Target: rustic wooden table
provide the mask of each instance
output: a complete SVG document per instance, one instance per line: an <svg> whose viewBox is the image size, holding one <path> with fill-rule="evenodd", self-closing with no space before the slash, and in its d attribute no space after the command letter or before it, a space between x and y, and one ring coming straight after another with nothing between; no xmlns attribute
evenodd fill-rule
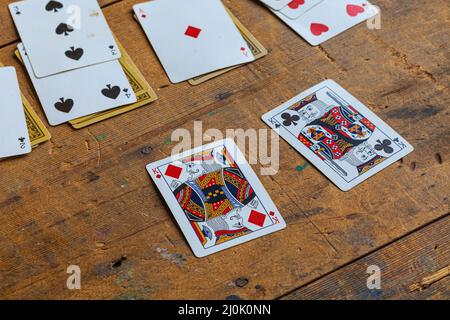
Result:
<svg viewBox="0 0 450 320"><path fill-rule="evenodd" d="M112 29L159 96L159 100L143 108L77 131L66 125L50 128L53 138L27 156L0 162L0 298L36 298L164 299L169 298L226 299L275 299L356 298L360 299L421 298L450 299L448 268L450 263L449 170L449 51L450 9L446 0L376 0L382 11L382 29L368 31L364 23L317 47L312 47L257 2L249 0L223 1L271 52L264 58L195 87L186 83L171 85L140 27L132 18L131 7L136 1L104 1L100 3ZM201 259L195 258L145 170L145 165L170 154L172 130L181 127L192 130L194 118L202 120L204 128L266 128L260 115L325 78L332 78L360 99L415 146L413 153L349 192L342 192L286 143L281 140L281 169L277 175L259 177L289 225L285 230ZM13 54L19 39L7 9L8 0L0 0L0 62L17 67L22 90L41 117L45 119L29 80ZM382 290L368 290L366 268L374 263L382 269ZM81 290L68 290L66 267L79 264L82 273ZM422 290L413 284L423 283Z"/></svg>

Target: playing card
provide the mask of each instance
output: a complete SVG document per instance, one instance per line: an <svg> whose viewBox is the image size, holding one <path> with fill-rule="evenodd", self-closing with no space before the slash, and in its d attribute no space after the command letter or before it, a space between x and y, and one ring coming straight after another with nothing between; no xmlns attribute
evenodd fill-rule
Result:
<svg viewBox="0 0 450 320"><path fill-rule="evenodd" d="M60 0L56 1L42 0L26 0L10 4L9 9L24 46L28 52L29 60L36 77L40 78L66 71L120 58L120 53L97 1L93 0Z"/></svg>
<svg viewBox="0 0 450 320"><path fill-rule="evenodd" d="M51 135L47 128L33 109L27 99L22 95L22 101L24 109L27 127L31 145L33 148L46 141L50 140Z"/></svg>
<svg viewBox="0 0 450 320"><path fill-rule="evenodd" d="M347 191L355 186L413 151L413 147L403 138L359 101L335 82L331 80L327 80L301 93L275 109L263 115L262 120L275 130L298 151L312 163L341 189Z"/></svg>
<svg viewBox="0 0 450 320"><path fill-rule="evenodd" d="M292 1L288 3L285 7L282 8L279 12L291 19L297 19L309 10L324 0L292 0Z"/></svg>
<svg viewBox="0 0 450 320"><path fill-rule="evenodd" d="M101 112L90 115L69 121L73 128L79 129L115 116L131 111L149 104L158 98L156 93L139 70L119 41L115 40L122 54L122 55L119 61L128 80L136 96L137 100L136 102L132 104Z"/></svg>
<svg viewBox="0 0 450 320"><path fill-rule="evenodd" d="M279 230L285 228L286 224L261 183L235 144L233 140L221 140L147 165L147 170L163 196L185 236L194 253L198 257L202 257Z"/></svg>
<svg viewBox="0 0 450 320"><path fill-rule="evenodd" d="M157 0L133 6L134 11L164 68L171 82L176 83L186 80L217 70L249 62L254 60L254 56L226 11L220 0Z"/></svg>
<svg viewBox="0 0 450 320"><path fill-rule="evenodd" d="M291 2L291 0L259 0L263 3L271 8L275 10L279 10L286 6L287 4Z"/></svg>
<svg viewBox="0 0 450 320"><path fill-rule="evenodd" d="M26 124L19 86L15 69L12 67L0 67L0 125L2 129L2 133L0 136L0 158L1 158L25 154L31 152L31 146Z"/></svg>
<svg viewBox="0 0 450 320"><path fill-rule="evenodd" d="M247 44L256 60L260 59L268 54L267 50L253 35L237 18L237 17L233 15L231 11L227 9L228 13L244 39L247 43ZM226 73L240 66L235 66L216 71L187 80L192 85L197 85L207 81L211 79Z"/></svg>
<svg viewBox="0 0 450 320"><path fill-rule="evenodd" d="M361 0L324 0L305 13L300 18L293 20L289 18L280 12L272 10L275 14L296 32L312 45L318 45L348 29L378 14L378 9L367 1Z"/></svg>
<svg viewBox="0 0 450 320"><path fill-rule="evenodd" d="M38 95L49 122L53 126L87 115L129 104L136 102L136 97L118 61L111 61L42 78L35 78L29 59L22 44L18 44L18 49L35 89Z"/></svg>

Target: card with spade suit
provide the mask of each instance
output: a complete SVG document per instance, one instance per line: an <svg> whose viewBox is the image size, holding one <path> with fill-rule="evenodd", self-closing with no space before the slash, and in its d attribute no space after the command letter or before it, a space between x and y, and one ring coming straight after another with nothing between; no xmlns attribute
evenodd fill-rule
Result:
<svg viewBox="0 0 450 320"><path fill-rule="evenodd" d="M318 45L354 26L366 20L375 16L379 13L378 9L367 1L363 0L324 0L304 13L297 19L293 19L280 11L272 10L277 16L312 45Z"/></svg>
<svg viewBox="0 0 450 320"><path fill-rule="evenodd" d="M19 43L18 48L20 55L30 77L49 122L53 126L87 115L136 102L136 97L120 64L117 60L107 62L58 74L40 79L35 77L29 60L27 54L23 45Z"/></svg>
<svg viewBox="0 0 450 320"><path fill-rule="evenodd" d="M155 0L133 6L134 12L152 45L171 82L176 83L221 69L253 61L255 59L248 45L233 22L220 0Z"/></svg>
<svg viewBox="0 0 450 320"><path fill-rule="evenodd" d="M36 78L40 78L75 69L113 60L120 59L120 52L103 14L96 0L27 0L11 3L9 9L24 46L27 50L30 62Z"/></svg>
<svg viewBox="0 0 450 320"><path fill-rule="evenodd" d="M198 257L203 257L285 228L286 224L270 197L236 145L233 140L226 139L209 144L152 163L147 166L148 172L164 198L175 219L179 225L194 253Z"/></svg>
<svg viewBox="0 0 450 320"><path fill-rule="evenodd" d="M0 67L0 125L2 129L2 133L0 136L0 158L21 155L31 152L31 145L26 123L19 86L15 69L12 67Z"/></svg>
<svg viewBox="0 0 450 320"><path fill-rule="evenodd" d="M353 96L332 80L327 80L300 94L273 110L263 115L262 119L282 137L306 158L343 191L347 191L405 156L414 150L408 142Z"/></svg>

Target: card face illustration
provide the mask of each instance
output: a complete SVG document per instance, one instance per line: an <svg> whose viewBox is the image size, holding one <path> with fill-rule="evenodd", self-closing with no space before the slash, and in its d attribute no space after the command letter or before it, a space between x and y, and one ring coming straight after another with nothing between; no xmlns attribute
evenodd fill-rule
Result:
<svg viewBox="0 0 450 320"><path fill-rule="evenodd" d="M176 83L190 79L213 71L253 61L255 59L250 49L231 19L220 0L174 0L168 1L156 0L133 6L136 16L172 83Z"/></svg>
<svg viewBox="0 0 450 320"><path fill-rule="evenodd" d="M26 123L19 86L15 69L12 67L0 67L0 126L2 129L2 133L0 136L0 158L1 158L25 154L31 152L31 146Z"/></svg>
<svg viewBox="0 0 450 320"><path fill-rule="evenodd" d="M136 97L119 62L117 61L112 61L66 72L40 79L35 77L29 60L26 52L22 44L18 44L18 49L47 117L50 124L54 126L83 116L129 104L136 102Z"/></svg>
<svg viewBox="0 0 450 320"><path fill-rule="evenodd" d="M378 14L379 10L367 1L361 0L344 0L340 1L330 0L324 0L301 16L302 17L293 20L279 11L271 10L275 14L296 32L312 45L318 45L354 26Z"/></svg>
<svg viewBox="0 0 450 320"><path fill-rule="evenodd" d="M279 230L285 228L285 222L259 180L235 144L233 140L222 140L149 164L146 168L163 196L196 256L202 257L231 247Z"/></svg>
<svg viewBox="0 0 450 320"><path fill-rule="evenodd" d="M325 175L343 191L347 191L355 186L413 151L413 147L396 132L353 96L332 80L327 80L302 93L275 109L263 115L262 120L275 130L299 152L318 168Z"/></svg>
<svg viewBox="0 0 450 320"><path fill-rule="evenodd" d="M60 0L56 1L42 0L27 0L11 3L9 9L24 46L28 53L31 65L36 77L40 78L66 71L120 58L120 53L102 12L96 0Z"/></svg>

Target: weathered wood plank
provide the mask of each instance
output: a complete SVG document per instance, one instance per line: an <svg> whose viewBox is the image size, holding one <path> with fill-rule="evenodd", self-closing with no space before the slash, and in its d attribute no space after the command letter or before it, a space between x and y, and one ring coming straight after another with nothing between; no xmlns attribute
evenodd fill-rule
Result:
<svg viewBox="0 0 450 320"><path fill-rule="evenodd" d="M446 267L450 267L450 216L447 216L393 243L388 246L350 264L282 298L287 300L294 299L434 299L448 299L450 295L450 282L448 276L444 277ZM367 268L373 265L379 266L381 273L381 289L367 289L367 283L368 276ZM423 279L436 274L442 274L431 285L416 290L416 284L421 283Z"/></svg>
<svg viewBox="0 0 450 320"><path fill-rule="evenodd" d="M421 64L418 53L427 51L430 42L416 43L414 36L401 38L404 51L400 57L387 48L395 32L410 33L409 28L421 21L420 35L430 29L443 30L439 11L435 20L422 20L434 8L418 0L401 3L385 0L379 3L389 9L383 30L368 33L364 26L359 26L319 47L312 48L262 7L251 1L231 1L225 2L271 52L267 57L196 87L187 84L171 85L140 28L131 17L131 0L109 5L104 11L113 30L150 83L158 90L159 100L149 106L78 131L64 125L52 128L52 142L42 145L28 156L0 162L0 298L224 298L233 294L245 298L273 298L278 297L448 212L448 174L449 170L448 125L448 106L450 102L445 75L437 68L434 81L428 76L431 71L410 67ZM289 224L286 230L202 259L194 257L160 196L145 172L145 165L169 154L173 146L170 142L171 131L180 126L192 130L194 118L202 120L204 128L217 128L223 131L229 128L267 128L260 120L260 115L326 77L333 78L368 105L415 146L415 152L350 192L342 193L310 165L299 172L297 165L305 166L306 161L284 142L280 143L280 170L276 176L260 178ZM0 49L0 61L18 68L22 89L34 106L39 105L22 67L13 58L15 44ZM66 290L66 266L77 263L82 269L82 291ZM433 58L445 69L445 47L437 47ZM153 150L150 154L140 152L147 145ZM393 20L398 15L402 16L402 25ZM442 40L446 35L442 32L433 36ZM254 165L258 174L260 165Z"/></svg>

